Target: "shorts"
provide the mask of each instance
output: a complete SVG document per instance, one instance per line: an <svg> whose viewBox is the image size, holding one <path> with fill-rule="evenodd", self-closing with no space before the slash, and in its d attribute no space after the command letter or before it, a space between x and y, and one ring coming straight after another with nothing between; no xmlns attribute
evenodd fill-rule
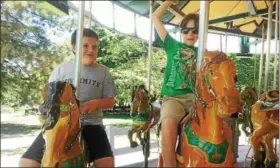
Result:
<svg viewBox="0 0 280 168"><path fill-rule="evenodd" d="M194 95L192 94L184 94L186 95L174 96L172 97L168 96L164 96L162 100L162 101L159 124L161 123L163 119L168 118L172 118L176 120L178 125L180 121L186 114L187 114L191 112L191 108L193 104Z"/></svg>
<svg viewBox="0 0 280 168"><path fill-rule="evenodd" d="M108 138L105 131L104 127L100 125L85 125L84 127L83 125L82 136L83 136L88 148L89 154L89 162L92 162L101 158L108 157L114 157L111 148ZM45 147L45 141L43 138L42 133L40 133L29 148L28 149L23 155L22 158L26 158L29 159L34 160L40 163L43 157L43 151Z"/></svg>

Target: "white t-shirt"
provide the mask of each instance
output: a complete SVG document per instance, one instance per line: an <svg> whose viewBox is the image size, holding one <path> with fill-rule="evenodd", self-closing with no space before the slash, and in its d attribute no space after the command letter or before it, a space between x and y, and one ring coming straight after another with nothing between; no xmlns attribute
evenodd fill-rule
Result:
<svg viewBox="0 0 280 168"><path fill-rule="evenodd" d="M79 95L77 97L81 104L90 100L104 98L108 98L115 97L117 93L117 90L111 75L107 67L100 64L95 63L90 66L81 66L80 85ZM73 59L72 61L68 61L61 63L58 67L54 69L49 78L48 82L57 81L65 81L73 84L74 78L74 74L75 65ZM102 109L97 109L96 111L90 114L81 116L84 125L103 125L102 118L103 114Z"/></svg>

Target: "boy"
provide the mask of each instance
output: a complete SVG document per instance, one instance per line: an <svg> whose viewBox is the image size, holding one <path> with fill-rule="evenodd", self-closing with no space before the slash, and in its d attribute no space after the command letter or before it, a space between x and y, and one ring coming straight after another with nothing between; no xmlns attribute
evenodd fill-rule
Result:
<svg viewBox="0 0 280 168"><path fill-rule="evenodd" d="M161 117L159 122L161 126L161 150L164 167L177 167L175 149L178 133L177 129L180 121L185 114L190 111L190 109L193 103L193 88L195 80L195 73L197 49L194 45L198 38L198 28L199 20L198 15L194 14L185 15L180 25L181 36L183 43L178 42L169 35L162 22L161 19L168 8L174 1L165 1L153 14L152 19L156 30L160 39L160 44L167 54L167 61L161 93L162 100L161 113Z"/></svg>
<svg viewBox="0 0 280 168"><path fill-rule="evenodd" d="M88 146L90 157L90 162L94 162L95 167L114 167L114 159L110 144L103 126L102 119L102 109L114 108L113 107L115 103L116 87L113 81L110 73L107 67L106 67L95 62L98 54L98 35L90 29L83 29L83 50L80 83L80 94L77 96L81 104L81 112L85 113L81 117L83 124L83 129L82 133ZM28 150L23 155L19 163L19 167L40 167L41 162L43 155L43 151L45 142L41 133L40 133ZM60 80L72 83L74 76L74 61L67 61L60 64L51 74L48 82ZM72 35L71 40L73 54L76 50L76 30Z"/></svg>

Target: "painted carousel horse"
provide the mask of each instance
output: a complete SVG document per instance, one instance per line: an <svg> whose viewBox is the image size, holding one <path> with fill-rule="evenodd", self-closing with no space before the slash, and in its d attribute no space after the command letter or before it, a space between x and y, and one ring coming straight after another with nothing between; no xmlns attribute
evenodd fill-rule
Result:
<svg viewBox="0 0 280 168"><path fill-rule="evenodd" d="M240 127L247 137L248 136L253 132L253 126L251 120L251 108L257 101L257 93L254 87L247 87L249 86L242 88L240 93L241 99L243 106L242 112L238 114L238 117L236 126L236 130L238 137L241 134L239 129L239 125L243 125Z"/></svg>
<svg viewBox="0 0 280 168"><path fill-rule="evenodd" d="M274 138L279 138L279 90L271 90L266 93L261 95L260 99L252 106L251 118L253 125L254 131L250 137L250 141L252 145L253 153L253 158L251 163L251 167L264 167L265 162L265 167L275 167L278 159L276 154L273 148L273 142L272 142ZM264 162L261 157L260 148L262 146L265 151L265 158Z"/></svg>
<svg viewBox="0 0 280 168"><path fill-rule="evenodd" d="M140 141L142 145L143 143L142 133L146 132L151 128L156 125L159 120L160 116L160 109L154 106L150 101L149 95L147 90L146 90L144 85L140 85L139 87L133 90L132 95L132 100L130 116L133 117L132 129L128 131L128 137L130 142L130 146L133 148L138 146L138 143L135 141L133 141L133 134L137 132L137 137Z"/></svg>
<svg viewBox="0 0 280 168"><path fill-rule="evenodd" d="M75 96L75 90L73 86L69 83L63 82L58 81L49 83L44 87L43 92L43 97L44 103L40 106L40 110L42 114L46 114L46 118L43 124L42 129L43 137L45 140L45 149L42 160L42 167L85 167L86 165L85 153L82 139L81 138L80 122L79 119L80 118L79 103Z"/></svg>
<svg viewBox="0 0 280 168"><path fill-rule="evenodd" d="M234 157L231 146L232 140L232 134L231 129L223 119L228 118L233 114L241 111L240 93L235 88L236 68L232 61L228 59L225 53L214 51L208 51L204 53L204 60L200 72L197 73L196 78L195 97L196 97L191 114L190 114L181 120L179 132L179 140L177 148L177 162L179 167L233 167L234 161Z"/></svg>

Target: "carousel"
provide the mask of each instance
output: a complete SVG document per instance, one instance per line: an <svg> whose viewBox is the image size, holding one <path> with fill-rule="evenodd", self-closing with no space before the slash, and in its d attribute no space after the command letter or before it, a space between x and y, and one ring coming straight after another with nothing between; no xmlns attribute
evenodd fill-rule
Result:
<svg viewBox="0 0 280 168"><path fill-rule="evenodd" d="M279 28L279 11L280 5L278 0L256 1L195 1L180 1L178 5L171 5L168 12L163 16L163 22L174 27L169 33L177 32L182 17L189 13L198 13L200 17L199 26L199 34L198 53L196 69L195 104L193 112L183 118L178 126L179 132L176 152L178 166L183 167L262 167L273 168L279 166L279 151L278 147L279 135ZM43 127L44 138L49 146L55 146L51 143L53 138L61 138L61 136L55 136L60 129L66 129L68 134L61 141L65 141L67 147L65 151L72 150L60 158L61 165L70 166L69 158L79 166L84 166L86 162L86 151L82 141L71 141L66 137L78 137L80 127L78 106L74 97L74 93L79 91L79 84L78 80L80 75L82 36L81 31L84 27L84 19L88 18L90 27L92 21L97 22L92 16L91 0L87 2L90 10L85 12L85 1L80 1L77 7L71 2L59 1L50 3L66 13L65 9L71 8L76 11L78 16L77 50L75 60L75 78L74 83L76 90L70 85L63 83L53 83L45 86L43 95L46 102L50 99L51 92L46 90L55 90L60 93L57 98L66 104L72 102L71 108L55 108L61 112L54 116L46 106L45 111L50 113L48 118ZM137 142L131 138L135 132L143 147L144 161L144 167L149 167L150 144L150 129L156 126L160 115L160 109L154 103L150 96L152 48L154 44L152 37L153 26L150 19L150 31L147 74L147 85L134 88L132 95L131 114L133 118L133 125L128 135L131 147L138 146ZM236 89L236 66L232 60L227 57L227 38L230 34L241 37L245 46L261 44L258 85L254 87L249 86L241 90ZM113 5L118 5L138 15L151 18L152 12L164 1L112 1ZM208 32L215 33L225 38L225 44L221 43L221 51L209 51L205 52ZM245 133L249 143L248 147L240 151L238 143L241 131ZM50 167L47 163L48 157L60 157L52 150L45 150L42 164L46 167ZM271 42L274 38L275 42L275 53L271 53ZM50 123L54 117L59 118L55 127ZM260 39L251 43L245 38L252 37ZM162 158L159 151L158 167L162 167ZM70 109L74 109L71 119L67 114ZM243 52L238 54L250 57L248 53ZM77 162L73 161L73 156L77 156ZM269 76L269 71L273 71L273 76ZM275 62L270 62L273 55ZM273 63L273 70L268 66ZM70 122L72 126L68 127Z"/></svg>

